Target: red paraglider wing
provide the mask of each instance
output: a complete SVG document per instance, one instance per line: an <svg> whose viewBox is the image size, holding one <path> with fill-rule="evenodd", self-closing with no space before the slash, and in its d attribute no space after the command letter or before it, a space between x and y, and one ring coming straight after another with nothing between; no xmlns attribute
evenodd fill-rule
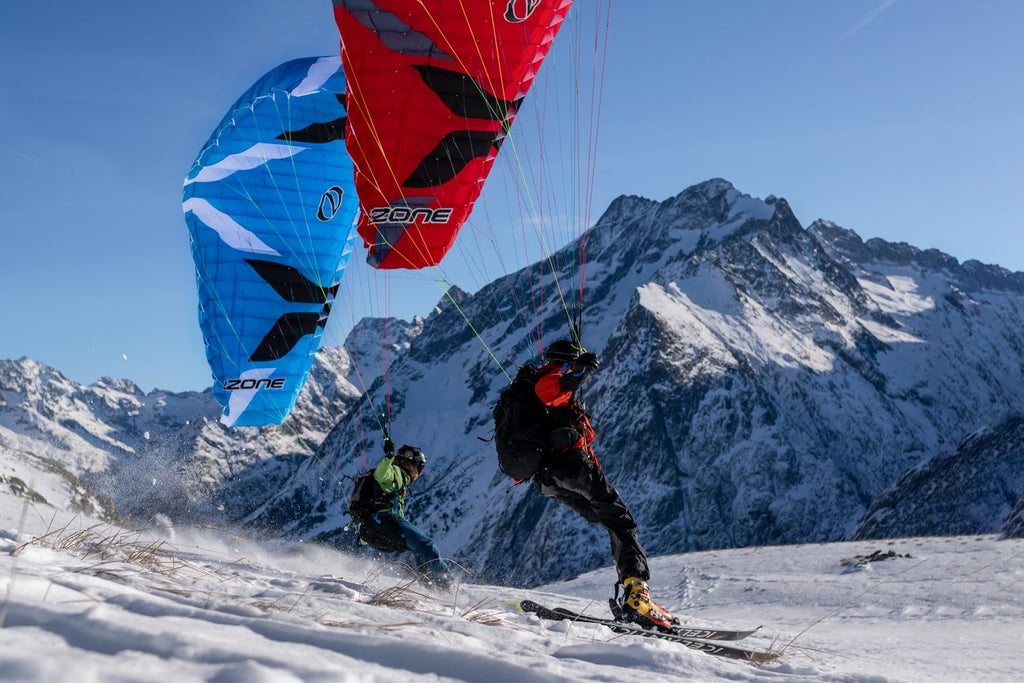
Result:
<svg viewBox="0 0 1024 683"><path fill-rule="evenodd" d="M369 250L367 261L376 268L419 268L439 263L451 246L460 227L468 217L516 112L573 0L334 0L334 11L341 38L341 54L348 85L346 144L356 166L356 189L361 205L358 230Z"/></svg>

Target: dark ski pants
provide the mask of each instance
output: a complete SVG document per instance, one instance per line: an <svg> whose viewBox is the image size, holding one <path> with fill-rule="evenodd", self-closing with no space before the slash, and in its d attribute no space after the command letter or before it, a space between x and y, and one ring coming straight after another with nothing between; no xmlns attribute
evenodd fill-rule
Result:
<svg viewBox="0 0 1024 683"><path fill-rule="evenodd" d="M612 555L620 580L633 576L648 580L650 576L646 554L639 541L636 522L615 488L610 484L601 468L597 467L585 451L569 450L554 456L550 465L535 476L534 483L538 491L544 496L556 499L573 509L589 522L603 526L610 534Z"/></svg>
<svg viewBox="0 0 1024 683"><path fill-rule="evenodd" d="M379 512L360 523L360 538L373 548L382 552L402 552L408 550L413 554L417 572L424 574L439 584L447 585L450 580L450 569L447 563L442 557L436 545L409 521L390 512Z"/></svg>

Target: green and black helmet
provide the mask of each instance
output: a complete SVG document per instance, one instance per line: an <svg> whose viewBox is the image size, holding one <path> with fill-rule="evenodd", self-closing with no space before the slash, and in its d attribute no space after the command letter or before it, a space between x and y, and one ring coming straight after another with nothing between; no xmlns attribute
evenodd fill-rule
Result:
<svg viewBox="0 0 1024 683"><path fill-rule="evenodd" d="M421 473L425 466L426 462L426 457L422 449L408 445L404 445L399 448L395 457L396 462L403 463L407 463Z"/></svg>

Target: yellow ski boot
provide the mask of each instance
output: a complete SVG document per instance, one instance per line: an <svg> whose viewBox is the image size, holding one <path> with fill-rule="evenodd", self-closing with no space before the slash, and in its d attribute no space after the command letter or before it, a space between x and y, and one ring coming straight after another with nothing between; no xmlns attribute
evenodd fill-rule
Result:
<svg viewBox="0 0 1024 683"><path fill-rule="evenodd" d="M672 613L655 603L651 600L647 582L637 577L629 577L623 581L624 593L624 599L615 612L616 619L623 621L631 621L637 623L646 628L670 629L678 621Z"/></svg>

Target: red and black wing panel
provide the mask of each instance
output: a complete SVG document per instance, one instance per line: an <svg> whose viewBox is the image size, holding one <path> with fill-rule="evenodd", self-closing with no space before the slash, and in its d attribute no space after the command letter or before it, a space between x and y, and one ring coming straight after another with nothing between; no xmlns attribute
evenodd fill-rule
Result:
<svg viewBox="0 0 1024 683"><path fill-rule="evenodd" d="M440 263L469 214L517 110L573 0L334 0L334 11L341 38L341 56L347 80L347 147L356 165L356 189L361 206L358 230L369 250L368 262L376 268L419 268Z"/></svg>

